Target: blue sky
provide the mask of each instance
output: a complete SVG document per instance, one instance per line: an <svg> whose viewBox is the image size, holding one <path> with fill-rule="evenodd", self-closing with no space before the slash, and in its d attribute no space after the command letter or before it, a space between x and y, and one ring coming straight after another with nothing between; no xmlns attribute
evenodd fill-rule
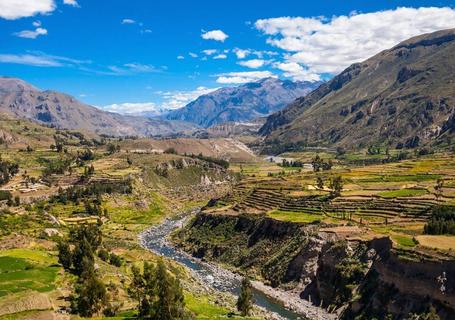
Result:
<svg viewBox="0 0 455 320"><path fill-rule="evenodd" d="M266 1L222 1L70 0L0 0L0 75L20 77L42 89L51 89L68 93L87 103L122 112L137 112L161 107L175 108L183 105L201 94L222 86L239 84L266 76L313 81L329 78L354 62L360 61L411 36L440 29L455 27L455 12L452 1Z"/></svg>

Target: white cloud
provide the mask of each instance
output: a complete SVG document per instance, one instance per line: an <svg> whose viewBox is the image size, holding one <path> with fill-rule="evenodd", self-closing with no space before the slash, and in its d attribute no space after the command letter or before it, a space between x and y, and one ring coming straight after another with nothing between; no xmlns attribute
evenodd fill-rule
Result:
<svg viewBox="0 0 455 320"><path fill-rule="evenodd" d="M298 63L292 62L284 62L282 63L274 63L274 67L284 72L284 76L292 78L295 81L309 81L313 82L322 80L319 74L311 72Z"/></svg>
<svg viewBox="0 0 455 320"><path fill-rule="evenodd" d="M0 54L0 63L7 63L27 65L41 67L52 67L73 66L87 64L91 63L91 61L78 60L70 58L64 57L59 56L47 55L41 52L31 52L33 53L21 54L20 55L14 54Z"/></svg>
<svg viewBox="0 0 455 320"><path fill-rule="evenodd" d="M33 16L37 14L47 14L55 10L56 6L53 0L0 0L0 17L9 20L13 20L18 19L24 17L29 17Z"/></svg>
<svg viewBox="0 0 455 320"><path fill-rule="evenodd" d="M235 48L233 51L236 55L238 59L242 59L247 58L245 57L251 53L252 52L248 49L243 49Z"/></svg>
<svg viewBox="0 0 455 320"><path fill-rule="evenodd" d="M190 57L191 56L192 58L196 58L199 56L195 53L191 52L188 53Z"/></svg>
<svg viewBox="0 0 455 320"><path fill-rule="evenodd" d="M126 114L134 114L144 112L150 112L157 115L161 113L165 110L163 110L153 102L146 102L142 103L122 103L107 105L101 108L104 110L117 113Z"/></svg>
<svg viewBox="0 0 455 320"><path fill-rule="evenodd" d="M413 36L449 28L455 27L455 9L449 8L421 7L423 8L398 8L394 10L389 10L370 13L353 13L348 16L340 16L329 19L322 17L305 18L301 17L283 17L257 20L255 24L256 28L269 36L267 43L289 52L286 58L286 63L301 63L309 74L332 73L338 73L351 64L362 61L375 54ZM289 64L281 67L290 68L299 71L298 66Z"/></svg>
<svg viewBox="0 0 455 320"><path fill-rule="evenodd" d="M55 67L62 66L62 63L54 59L47 57L28 54L21 55L7 54L0 54L0 63L6 63L19 64L35 66L44 67Z"/></svg>
<svg viewBox="0 0 455 320"><path fill-rule="evenodd" d="M40 27L41 25L41 21L37 20L38 21L35 21L31 24L35 27Z"/></svg>
<svg viewBox="0 0 455 320"><path fill-rule="evenodd" d="M111 71L106 72L106 74L117 75L129 75L141 73L158 73L162 72L165 67L157 68L155 66L146 64L134 63L127 63L120 66L110 66L107 68Z"/></svg>
<svg viewBox="0 0 455 320"><path fill-rule="evenodd" d="M135 24L136 22L136 21L132 19L126 18L127 19L123 19L121 23L124 24Z"/></svg>
<svg viewBox="0 0 455 320"><path fill-rule="evenodd" d="M218 75L217 82L223 84L242 84L256 81L264 78L273 77L277 77L272 72L268 71L250 71L248 72L232 72L220 74Z"/></svg>
<svg viewBox="0 0 455 320"><path fill-rule="evenodd" d="M221 30L213 30L211 31L206 31L208 32L203 31L203 32L201 35L202 38L206 40L212 40L224 42L229 36L226 34Z"/></svg>
<svg viewBox="0 0 455 320"><path fill-rule="evenodd" d="M182 60L186 58L182 55L178 55L177 58L178 60Z"/></svg>
<svg viewBox="0 0 455 320"><path fill-rule="evenodd" d="M273 56L278 55L278 53L273 51L262 51L251 49L246 49L234 48L233 51L236 55L238 59L243 59L247 57L249 55L254 55L257 57L261 59L265 56Z"/></svg>
<svg viewBox="0 0 455 320"><path fill-rule="evenodd" d="M201 51L206 55L212 55L218 52L217 51L216 49L215 49L208 49Z"/></svg>
<svg viewBox="0 0 455 320"><path fill-rule="evenodd" d="M270 62L260 59L250 59L252 60L247 60L238 62L238 64L249 68L256 69L261 67Z"/></svg>
<svg viewBox="0 0 455 320"><path fill-rule="evenodd" d="M227 55L223 53L221 54L219 54L213 57L213 59L226 59L227 57Z"/></svg>
<svg viewBox="0 0 455 320"><path fill-rule="evenodd" d="M219 88L209 88L201 86L191 91L177 91L157 92L163 99L161 106L165 109L176 109L181 108L198 98L199 96L207 94L213 92Z"/></svg>
<svg viewBox="0 0 455 320"><path fill-rule="evenodd" d="M77 1L75 0L63 0L63 3L67 5L70 5L75 7L79 7L79 5Z"/></svg>
<svg viewBox="0 0 455 320"><path fill-rule="evenodd" d="M22 38L35 39L39 36L43 35L47 35L48 31L44 28L39 27L34 30L25 30L15 33L14 34L14 35Z"/></svg>
<svg viewBox="0 0 455 320"><path fill-rule="evenodd" d="M165 113L170 110L181 108L196 99L200 96L217 90L219 88L214 88L198 87L197 89L190 91L169 91L165 92L159 91L155 93L163 100L159 103L155 102L131 103L125 103L113 104L102 107L103 110L125 114L134 114L146 112L148 115L155 116Z"/></svg>

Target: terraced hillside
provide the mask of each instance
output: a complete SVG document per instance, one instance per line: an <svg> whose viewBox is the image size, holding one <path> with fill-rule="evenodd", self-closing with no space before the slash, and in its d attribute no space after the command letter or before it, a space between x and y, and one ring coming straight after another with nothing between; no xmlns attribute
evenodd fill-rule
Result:
<svg viewBox="0 0 455 320"><path fill-rule="evenodd" d="M101 232L102 243L93 258L97 266L96 275L108 289L109 303L117 317L124 318L136 316L137 303L128 293L132 275L131 270L133 266L142 268L145 261L157 264L159 257L138 245L137 234L149 227L161 222L166 218L194 207L204 205L209 199L223 196L229 191L237 176L209 157L191 157L175 153L133 152L127 145L134 146L137 140L111 139L69 130L59 130L41 126L29 121L1 117L3 139L0 145L0 164L2 172L0 186L0 319L70 319L77 317L70 303L79 283L72 269L64 268L59 258L58 243L66 240L73 231L90 226L97 226ZM202 319L223 317L235 311L232 297L217 293L206 287L182 266L166 259L165 264L172 274L178 275L183 285L187 311ZM108 253L108 258L99 256L102 250Z"/></svg>
<svg viewBox="0 0 455 320"><path fill-rule="evenodd" d="M455 204L455 162L451 154L438 154L391 163L353 167L340 160L336 160L332 170L315 172L311 169L281 167L268 163L248 165L242 165L236 168L244 177L233 189L229 197L219 200L210 211L222 214L237 215L244 214L265 215L279 220L308 223L322 223L334 226L356 225L361 228L364 236L372 238L377 234L390 235L397 245L404 244L408 247L416 247L418 237L423 237L423 226L431 215L432 208L445 204L450 205ZM340 196L331 196L330 180L336 176L341 176L343 184ZM310 151L310 157L304 153L295 153L295 159L309 159L316 154ZM438 181L443 184L443 188L436 191ZM318 177L324 182L322 187L317 185ZM330 153L325 153L326 159L331 158ZM286 156L294 156L291 152ZM426 246L429 241L424 241Z"/></svg>
<svg viewBox="0 0 455 320"><path fill-rule="evenodd" d="M443 279L444 288L437 283L454 269L455 236L450 234L427 234L425 228L434 218L436 208L452 208L455 203L455 160L452 154L436 154L412 157L406 160L354 167L350 161L363 157L359 154L350 154L340 158L326 149L321 155L324 163L333 160L331 169L315 171L296 161L315 160L315 152L287 153L281 166L271 162L243 164L233 167L243 177L228 196L210 201L204 210L173 236L173 241L184 250L196 257L216 262L282 290L283 294L322 307L340 319L388 319L408 319L412 314L425 317L432 312L442 319L452 319L455 314L455 282ZM363 154L366 164L377 156ZM342 186L336 193L334 181L342 181Z"/></svg>

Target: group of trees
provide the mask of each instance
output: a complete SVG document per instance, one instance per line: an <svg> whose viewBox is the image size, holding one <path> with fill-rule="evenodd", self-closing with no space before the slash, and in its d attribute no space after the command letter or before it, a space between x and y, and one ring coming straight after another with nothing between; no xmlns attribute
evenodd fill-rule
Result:
<svg viewBox="0 0 455 320"><path fill-rule="evenodd" d="M19 166L17 163L13 163L5 160L2 160L0 155L0 185L6 184L6 183L10 181L11 178L19 172Z"/></svg>
<svg viewBox="0 0 455 320"><path fill-rule="evenodd" d="M328 181L328 187L330 190L330 194L332 198L340 196L343 189L343 180L341 176L332 176ZM323 177L319 175L316 178L316 187L321 190L325 189L324 188L325 182Z"/></svg>
<svg viewBox="0 0 455 320"><path fill-rule="evenodd" d="M71 297L71 311L85 317L89 317L102 312L106 315L115 315L120 305L111 303L110 295L116 291L115 285L111 284L107 287L100 279L95 268L95 254L102 242L102 234L98 225L83 225L81 227L71 230L68 239L60 241L57 246L59 262L67 271L71 272L77 276L77 280L74 289L74 293ZM114 263L111 264L119 266L122 264Z"/></svg>
<svg viewBox="0 0 455 320"><path fill-rule="evenodd" d="M115 153L120 152L121 149L120 146L112 143L109 143L107 146L107 152L110 156L111 155Z"/></svg>
<svg viewBox="0 0 455 320"><path fill-rule="evenodd" d="M6 190L0 190L0 201L5 201L6 199L6 204L9 206L14 206L12 205L19 206L20 204L20 198L19 196L15 196L13 199L13 196L11 192Z"/></svg>
<svg viewBox="0 0 455 320"><path fill-rule="evenodd" d="M279 166L284 167L296 167L300 168L304 166L304 163L302 162L297 160L295 161L284 159L283 159L281 164L279 164Z"/></svg>
<svg viewBox="0 0 455 320"><path fill-rule="evenodd" d="M224 169L228 169L230 164L229 165L229 161L222 159L206 156L205 156L201 153L200 153L197 155L191 154L190 157L199 159L200 160L205 161L209 163L212 163L219 166L223 167Z"/></svg>
<svg viewBox="0 0 455 320"><path fill-rule="evenodd" d="M322 170L324 171L328 170L332 170L331 169L333 165L332 160L330 159L326 161L323 159L318 155L316 155L312 160L312 164L313 170L314 172L318 172Z"/></svg>
<svg viewBox="0 0 455 320"><path fill-rule="evenodd" d="M427 234L437 235L444 234L450 234L455 235L455 206L438 206L433 209L431 217L424 227L424 233Z"/></svg>
<svg viewBox="0 0 455 320"><path fill-rule="evenodd" d="M147 262L144 263L143 273L138 267L133 266L132 271L132 281L128 289L129 295L138 302L138 314L140 318L161 320L184 319L188 319L192 317L185 309L185 304L183 292L179 279L168 271L162 259L161 258L155 266Z"/></svg>
<svg viewBox="0 0 455 320"><path fill-rule="evenodd" d="M42 177L47 177L53 174L65 174L65 172L69 171L73 162L73 158L71 157L61 156L63 157L61 157L57 159L46 159L44 164L44 168L42 172Z"/></svg>
<svg viewBox="0 0 455 320"><path fill-rule="evenodd" d="M101 195L106 193L110 194L115 193L119 193L128 194L132 192L132 181L128 179L124 179L126 180L107 182L93 182L85 186L75 185L70 187L66 189L59 189L58 194L52 197L51 200L65 204L69 201L71 201L77 204L82 200L91 199L89 198L100 199Z"/></svg>

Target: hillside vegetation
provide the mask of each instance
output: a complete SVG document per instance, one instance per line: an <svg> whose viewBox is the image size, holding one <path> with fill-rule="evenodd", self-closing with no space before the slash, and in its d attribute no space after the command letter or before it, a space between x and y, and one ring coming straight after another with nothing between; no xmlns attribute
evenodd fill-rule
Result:
<svg viewBox="0 0 455 320"><path fill-rule="evenodd" d="M305 97L298 99L283 110L270 116L259 132L266 137L262 152L278 152L299 149L305 146L338 146L350 148L365 148L371 145L380 145L395 148L414 148L426 145L435 145L446 147L453 144L455 101L454 67L455 29L450 29L412 38L384 51L365 61L353 65Z"/></svg>

